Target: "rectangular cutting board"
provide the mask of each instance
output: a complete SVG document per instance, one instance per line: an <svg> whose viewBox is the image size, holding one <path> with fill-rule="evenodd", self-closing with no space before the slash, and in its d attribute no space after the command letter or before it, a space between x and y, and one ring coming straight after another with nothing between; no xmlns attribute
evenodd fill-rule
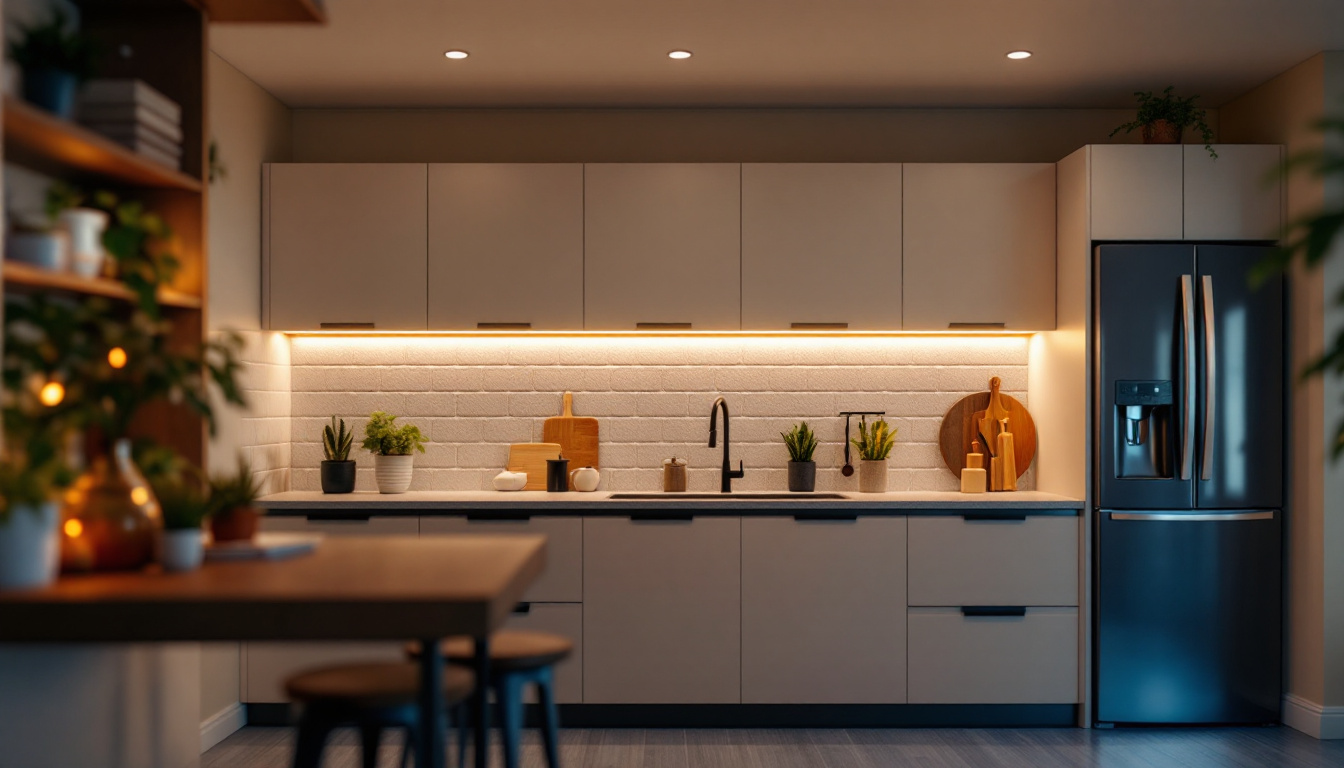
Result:
<svg viewBox="0 0 1344 768"><path fill-rule="evenodd" d="M589 417L575 417L572 412L573 395L569 392L565 392L563 398L563 415L549 418L543 424L543 440L547 443L555 443L560 445L564 457L569 460L569 470L590 466L599 470L599 425L597 419Z"/></svg>
<svg viewBox="0 0 1344 768"><path fill-rule="evenodd" d="M554 443L526 443L524 444L511 444L509 454L507 469L512 472L523 472L527 474L527 482L523 490L547 490L547 460L559 458L561 451L561 445Z"/></svg>

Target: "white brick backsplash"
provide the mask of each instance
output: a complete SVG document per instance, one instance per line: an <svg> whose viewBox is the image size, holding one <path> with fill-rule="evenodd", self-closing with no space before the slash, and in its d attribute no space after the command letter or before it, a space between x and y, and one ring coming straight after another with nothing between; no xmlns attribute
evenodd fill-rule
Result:
<svg viewBox="0 0 1344 768"><path fill-rule="evenodd" d="M262 398L248 425L257 445L284 444L284 452L260 451L268 466L258 474L274 484L274 461L289 461L288 484L295 490L317 490L321 429L334 412L360 435L368 412L384 409L418 425L431 439L426 454L417 456L413 489L484 490L506 461L508 444L541 440L544 418L560 414L562 391L574 391L574 414L600 418L603 490L659 490L662 460L674 455L690 460L689 488L717 491L722 448L708 449L708 418L713 398L723 394L732 410L732 462L745 461L747 475L734 486L748 491L785 488L787 452L778 433L805 419L823 441L817 452L819 490L857 491L858 477L842 477L844 422L838 410L885 410L898 433L888 471L891 490L956 490L957 480L943 465L937 442L942 414L964 394L985 390L992 375L1002 378L1004 392L1026 402L1028 341L1017 337L749 337L565 337L373 338L297 337L282 355L257 342L246 377ZM371 457L357 447L359 489L375 489ZM1033 488L1034 472L1027 472L1020 486Z"/></svg>

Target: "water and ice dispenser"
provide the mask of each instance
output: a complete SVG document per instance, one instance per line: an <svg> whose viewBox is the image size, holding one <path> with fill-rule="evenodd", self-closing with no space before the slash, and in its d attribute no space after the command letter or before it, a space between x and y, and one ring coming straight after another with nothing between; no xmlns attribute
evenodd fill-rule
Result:
<svg viewBox="0 0 1344 768"><path fill-rule="evenodd" d="M1168 380L1120 380L1115 382L1115 436L1116 478L1160 479L1173 477L1175 469L1174 453L1175 429L1173 383Z"/></svg>

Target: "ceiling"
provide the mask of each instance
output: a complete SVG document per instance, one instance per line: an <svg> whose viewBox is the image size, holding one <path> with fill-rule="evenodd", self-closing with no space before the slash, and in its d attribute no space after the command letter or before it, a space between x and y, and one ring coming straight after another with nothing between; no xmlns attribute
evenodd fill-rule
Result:
<svg viewBox="0 0 1344 768"><path fill-rule="evenodd" d="M1202 94L1206 106L1216 106L1323 50L1344 49L1344 0L327 0L328 26L212 25L212 49L292 107L632 107L689 106L1120 107L1131 103L1131 91L1176 85L1180 92ZM1014 49L1032 50L1033 58L1011 62L1003 54ZM672 49L691 49L694 58L674 62L665 55ZM466 49L471 58L451 62L442 55L448 49Z"/></svg>

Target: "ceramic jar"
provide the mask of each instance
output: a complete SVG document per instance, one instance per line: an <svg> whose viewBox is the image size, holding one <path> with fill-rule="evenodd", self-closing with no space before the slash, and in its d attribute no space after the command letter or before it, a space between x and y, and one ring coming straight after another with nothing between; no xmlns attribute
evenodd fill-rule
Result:
<svg viewBox="0 0 1344 768"><path fill-rule="evenodd" d="M102 274L106 256L102 241L102 236L108 225L108 215L102 211L84 208L73 208L62 211L59 215L59 220L70 238L70 268L75 274L85 277L97 277Z"/></svg>
<svg viewBox="0 0 1344 768"><path fill-rule="evenodd" d="M570 473L570 484L573 490L581 492L591 492L597 490L600 480L600 473L596 468L589 466L572 470Z"/></svg>
<svg viewBox="0 0 1344 768"><path fill-rule="evenodd" d="M860 492L867 493L886 493L888 483L887 460L861 460L859 470Z"/></svg>
<svg viewBox="0 0 1344 768"><path fill-rule="evenodd" d="M405 455L375 455L375 477L379 492L385 494L399 494L407 491L412 481L414 454Z"/></svg>

